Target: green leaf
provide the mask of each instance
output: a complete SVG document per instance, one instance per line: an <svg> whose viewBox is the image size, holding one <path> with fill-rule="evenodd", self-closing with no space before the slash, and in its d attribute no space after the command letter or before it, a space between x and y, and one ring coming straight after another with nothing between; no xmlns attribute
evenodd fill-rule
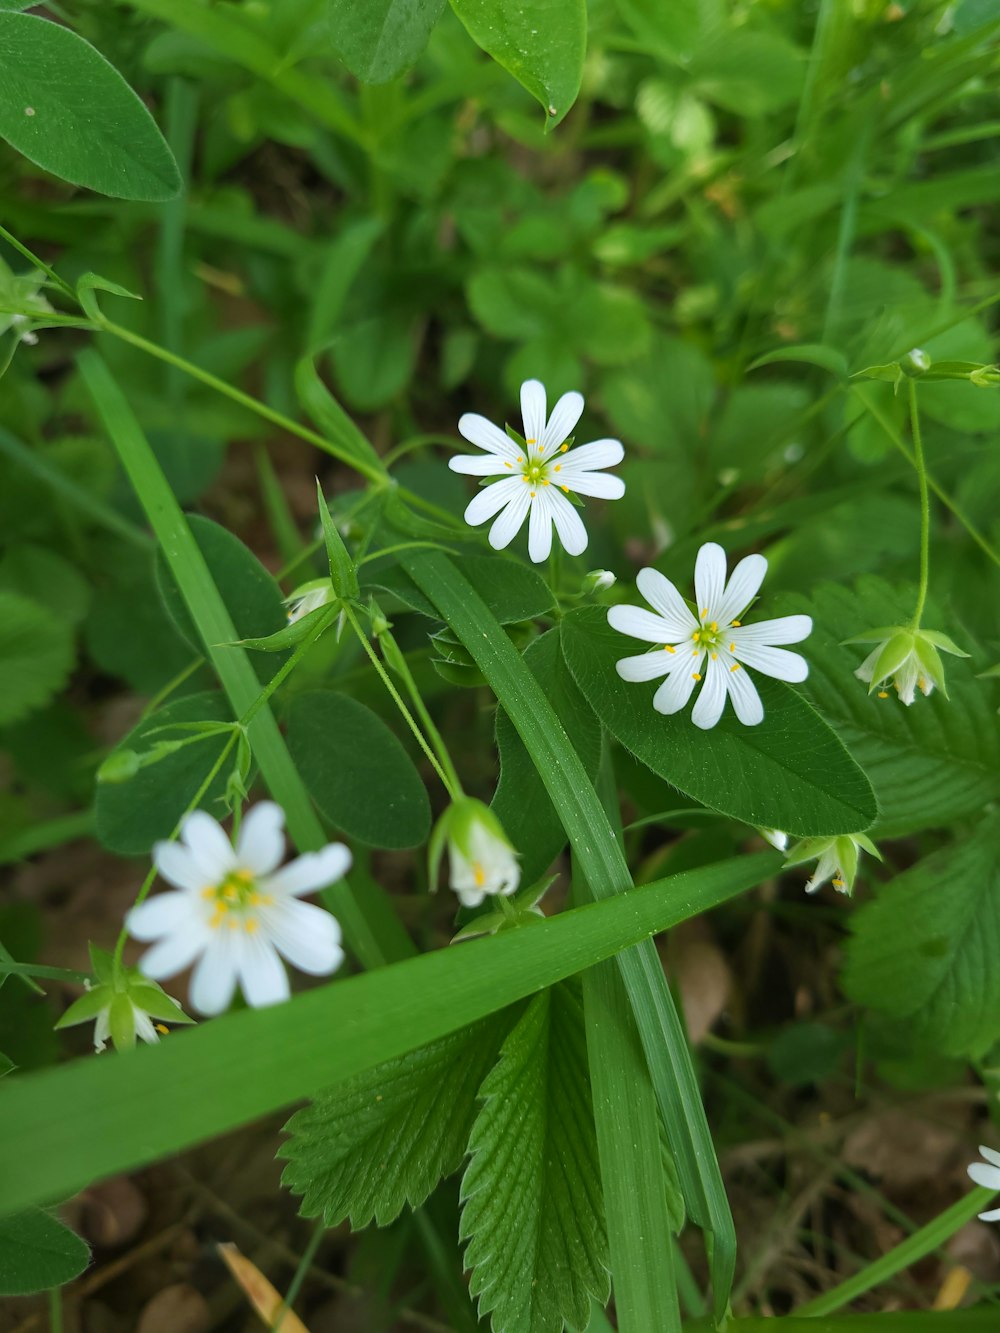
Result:
<svg viewBox="0 0 1000 1333"><path fill-rule="evenodd" d="M33 543L20 543L9 548L0 563L0 589L20 594L50 609L58 619L75 624L85 617L90 600L91 591L87 580L72 563L54 551Z"/></svg>
<svg viewBox="0 0 1000 1333"><path fill-rule="evenodd" d="M35 164L68 181L114 197L157 202L176 197L182 182L172 155L143 102L98 51L70 29L37 16L0 12L0 84L4 88L0 109L0 135Z"/></svg>
<svg viewBox="0 0 1000 1333"><path fill-rule="evenodd" d="M0 697L0 726L14 722L46 703L64 684L72 668L74 655L72 628L46 607L17 594L0 590L0 678L4 682Z"/></svg>
<svg viewBox="0 0 1000 1333"><path fill-rule="evenodd" d="M872 836L898 836L921 828L944 827L955 820L973 814L1000 794L1000 735L989 699L960 662L949 671L949 700L935 694L904 707L895 696L881 700L852 674L868 653L842 641L872 625L905 624L912 613L912 599L878 578L861 578L854 589L831 584L821 585L810 599L783 598L781 611L808 611L814 618L814 631L801 650L810 662L810 675L802 688L815 706L833 724L870 779L878 799L879 817Z"/></svg>
<svg viewBox="0 0 1000 1333"><path fill-rule="evenodd" d="M604 1306L610 1294L607 1247L582 1008L576 989L564 984L536 996L502 1045L499 1062L482 1085L483 1106L468 1141L471 1160L463 1178L460 1238L467 1241L464 1266L471 1271L470 1294L478 1299L480 1317L491 1314L494 1333L561 1333L564 1323L581 1330L588 1323L591 1295Z"/></svg>
<svg viewBox="0 0 1000 1333"><path fill-rule="evenodd" d="M690 67L690 74L698 91L707 99L743 117L757 117L776 111L796 101L802 89L806 65L803 52L778 35L729 26L698 52Z"/></svg>
<svg viewBox="0 0 1000 1333"><path fill-rule="evenodd" d="M95 800L95 834L103 846L123 856L147 855L155 841L168 838L226 745L226 737L218 734L190 744L139 770L127 781L98 783ZM210 692L180 698L142 720L119 744L113 755L121 751L146 752L161 736L149 736L150 731L178 722L233 721L222 694ZM225 791L226 771L219 773L200 804L216 816L221 812L216 803Z"/></svg>
<svg viewBox="0 0 1000 1333"><path fill-rule="evenodd" d="M833 731L795 691L780 682L754 676L765 707L765 720L755 728L744 727L729 710L711 731L696 729L687 713L663 717L653 710L651 700L655 687L623 681L616 672L615 661L636 651L635 642L609 627L604 610L586 607L565 617L561 625L563 651L578 686L613 736L654 772L681 791L716 810L754 826L778 828L800 837L865 829L876 816L874 796L866 778Z"/></svg>
<svg viewBox="0 0 1000 1333"><path fill-rule="evenodd" d="M208 518L192 514L188 520L191 531L236 628L236 639L262 639L287 628L287 617L281 592L275 580L250 550L235 535ZM169 616L180 633L198 654L210 655L210 649L219 645L206 644L196 628L180 590L169 570L162 549L157 551L156 568L157 582ZM254 665L261 684L267 683L285 660L282 654L255 658Z"/></svg>
<svg viewBox="0 0 1000 1333"><path fill-rule="evenodd" d="M780 347L756 359L747 367L748 371L771 364L789 362L796 362L810 364L826 370L842 379L846 378L848 373L847 359L839 349L823 344L797 344Z"/></svg>
<svg viewBox="0 0 1000 1333"><path fill-rule="evenodd" d="M748 889L775 873L780 857L763 852L702 868L533 925L435 952L312 989L272 1008L241 1010L196 1026L179 1038L138 1049L129 1061L85 1059L6 1081L0 1089L0 1213L69 1194L97 1179L154 1161L319 1092L335 1078L346 1079L476 1021Z"/></svg>
<svg viewBox="0 0 1000 1333"><path fill-rule="evenodd" d="M505 1010L321 1092L310 1105L294 1115L285 1128L292 1137L278 1155L288 1159L281 1182L294 1193L302 1195L301 1214L310 1217L321 1216L330 1228L349 1218L355 1231L374 1221L381 1227L393 1222L407 1204L416 1209L442 1180L457 1171L465 1156L477 1109L477 1096L481 1082L495 1062L500 1044L512 1023L510 1011Z"/></svg>
<svg viewBox="0 0 1000 1333"><path fill-rule="evenodd" d="M341 57L352 73L362 82L377 84L388 82L415 63L426 45L430 33L444 9L445 0L367 0L363 5L354 0L330 0L329 18L334 42Z"/></svg>
<svg viewBox="0 0 1000 1333"><path fill-rule="evenodd" d="M347 695L326 691L311 691L296 697L289 708L287 733L290 752L306 786L323 816L339 829L365 843L382 848L407 848L422 844L429 835L431 813L426 788L404 747L377 714Z"/></svg>
<svg viewBox="0 0 1000 1333"><path fill-rule="evenodd" d="M1000 935L1000 864L996 853L1000 840L1000 815L993 814L970 836L929 856L879 889L876 898L853 915L843 983L851 998L907 1025L907 1030L920 1045L945 1055L979 1058L1000 1038L1000 978L995 963L995 941Z"/></svg>
<svg viewBox="0 0 1000 1333"><path fill-rule="evenodd" d="M0 1220L0 1296L23 1296L61 1286L71 1281L85 1270L90 1261L90 1251L84 1241L50 1213L38 1208L32 1208L25 1212Z"/></svg>
<svg viewBox="0 0 1000 1333"><path fill-rule="evenodd" d="M295 389L302 407L327 438L359 462L380 473L384 471L384 466L370 443L330 392L317 373L312 358L306 355L295 366Z"/></svg>
<svg viewBox="0 0 1000 1333"><path fill-rule="evenodd" d="M551 589L539 573L522 562L496 555L468 555L462 557L462 571L500 624L512 624L542 616L552 609L553 601ZM395 565L369 575L365 584L391 592L410 608L436 620L441 619L440 612L403 569Z"/></svg>
<svg viewBox="0 0 1000 1333"><path fill-rule="evenodd" d="M586 50L587 16L585 0L451 0L452 8L476 43L511 74L545 109L547 130L555 127L568 113L579 92Z"/></svg>
<svg viewBox="0 0 1000 1333"><path fill-rule="evenodd" d="M497 712L496 730L500 762L500 778L492 805L520 857L523 883L532 883L542 875L565 844L566 835L543 782L508 715L500 708ZM600 724L573 680L565 664L560 647L558 630L552 629L529 645L523 656L556 713L589 775L597 773L601 747Z"/></svg>

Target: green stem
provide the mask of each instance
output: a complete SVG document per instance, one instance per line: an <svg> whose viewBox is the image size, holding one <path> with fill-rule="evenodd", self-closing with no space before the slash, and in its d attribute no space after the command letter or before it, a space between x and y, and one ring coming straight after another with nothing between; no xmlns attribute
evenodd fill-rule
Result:
<svg viewBox="0 0 1000 1333"><path fill-rule="evenodd" d="M162 705L164 701L192 676L205 662L204 657L198 656L179 672L159 690L148 703L143 711L142 717L145 718L156 712Z"/></svg>
<svg viewBox="0 0 1000 1333"><path fill-rule="evenodd" d="M175 826L170 836L171 841L178 836L183 820L187 814L197 808L217 776L237 739L237 732L234 730L202 783ZM158 874L158 870L155 864L150 867L133 904L133 908L138 906L145 900ZM114 950L114 962L116 969L121 965L124 949L128 936L128 926L123 922Z"/></svg>
<svg viewBox="0 0 1000 1333"><path fill-rule="evenodd" d="M919 629L928 589L929 577L930 510L927 473L924 458L917 400L916 382L911 378L908 382L911 429L914 453L914 465L918 478L921 514L920 549L920 583L917 603L912 622L913 630Z"/></svg>
<svg viewBox="0 0 1000 1333"><path fill-rule="evenodd" d="M327 613L296 646L294 651L264 687L259 695L244 713L240 720L240 726L247 728L262 707L266 705L274 693L294 670L315 643L333 622L339 613L340 607L336 605L329 608Z"/></svg>
<svg viewBox="0 0 1000 1333"><path fill-rule="evenodd" d="M49 1293L49 1327L50 1333L62 1333L63 1325L62 1291L58 1287L52 1289Z"/></svg>
<svg viewBox="0 0 1000 1333"><path fill-rule="evenodd" d="M54 285L75 302L76 298L73 288L55 273L53 269L4 228L0 225L0 236L26 259L47 276Z"/></svg>
<svg viewBox="0 0 1000 1333"><path fill-rule="evenodd" d="M345 603L343 609L348 622L356 634L386 688L422 750L440 779L452 800L459 799L463 793L460 785L455 786L426 739L376 654L367 635L357 619L352 607Z"/></svg>
<svg viewBox="0 0 1000 1333"><path fill-rule="evenodd" d="M389 632L384 637L391 639L396 649L393 666L401 677L426 733L451 784L449 791L454 800L456 792L459 796L464 794L462 784L443 738L432 718L424 702L404 655Z"/></svg>
<svg viewBox="0 0 1000 1333"><path fill-rule="evenodd" d="M828 1315L906 1269L940 1246L987 1206L996 1191L977 1187L903 1242L847 1280L797 1309L795 1317Z"/></svg>
<svg viewBox="0 0 1000 1333"><path fill-rule="evenodd" d="M285 1295L280 1304L270 1325L271 1333L280 1333L286 1313L292 1308L327 1230L325 1222L321 1220L314 1228L313 1234L301 1258Z"/></svg>

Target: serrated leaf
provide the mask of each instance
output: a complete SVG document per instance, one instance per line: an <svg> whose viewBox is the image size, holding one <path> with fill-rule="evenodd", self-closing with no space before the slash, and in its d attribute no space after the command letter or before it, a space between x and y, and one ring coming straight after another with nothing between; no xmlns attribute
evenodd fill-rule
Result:
<svg viewBox="0 0 1000 1333"><path fill-rule="evenodd" d="M0 590L0 678L4 682L0 694L0 726L16 721L47 702L65 682L73 663L73 636L71 627L43 605L17 594Z"/></svg>
<svg viewBox="0 0 1000 1333"><path fill-rule="evenodd" d="M853 915L843 983L850 998L896 1020L903 1020L918 1043L939 1054L975 1058L984 1055L1000 1037L1000 974L996 966L996 950L1000 932L1000 815L995 814L981 824L975 834L929 856L879 890L876 898Z"/></svg>
<svg viewBox="0 0 1000 1333"><path fill-rule="evenodd" d="M38 1208L32 1208L25 1212L0 1219L0 1295L21 1296L61 1286L78 1276L87 1266L90 1260L89 1248L82 1239L50 1213Z"/></svg>
<svg viewBox="0 0 1000 1333"><path fill-rule="evenodd" d="M377 84L388 82L415 63L426 45L429 35L444 9L445 0L366 0L361 5L355 0L330 0L329 19L334 41L341 57L352 73L363 82Z"/></svg>
<svg viewBox="0 0 1000 1333"><path fill-rule="evenodd" d="M483 1106L468 1141L471 1160L463 1178L460 1238L468 1242L464 1260L471 1271L470 1294L478 1299L480 1316L491 1314L494 1333L561 1333L565 1322L577 1330L587 1327L592 1296L603 1306L609 1297L608 1253L582 1009L575 987L562 983L536 996L502 1046L499 1062L482 1085Z"/></svg>
<svg viewBox="0 0 1000 1333"><path fill-rule="evenodd" d="M374 711L345 694L322 690L303 693L292 700L288 716L288 747L305 785L321 813L339 829L367 844L383 848L408 848L424 843L430 831L430 804L422 779L399 739Z"/></svg>
<svg viewBox="0 0 1000 1333"><path fill-rule="evenodd" d="M893 694L887 700L868 695L867 686L852 674L867 654L843 641L872 624L904 624L912 613L912 599L893 590L885 581L871 577L860 580L854 589L823 584L810 599L786 598L781 611L808 611L814 618L814 631L801 650L810 662L810 674L802 689L818 710L831 721L872 782L879 803L879 819L872 836L896 836L923 828L944 827L954 820L974 813L1000 794L1000 735L989 697L960 663L950 666L948 676L949 700L936 693L904 707Z"/></svg>
<svg viewBox="0 0 1000 1333"><path fill-rule="evenodd" d="M799 837L865 829L876 816L875 798L864 774L823 719L791 687L756 674L754 678L764 704L765 720L757 727L745 727L729 712L709 732L697 729L687 713L661 717L651 706L655 686L625 682L616 674L615 661L635 652L635 641L609 627L604 610L588 608L566 615L561 624L563 650L576 683L611 734L649 768L677 788L711 808L758 827L780 828Z"/></svg>
<svg viewBox="0 0 1000 1333"><path fill-rule="evenodd" d="M512 1022L514 1012L508 1009L322 1092L284 1127L291 1137L278 1154L288 1160L281 1183L302 1198L301 1213L307 1217L321 1216L329 1227L349 1218L354 1230L375 1222L382 1227L392 1222L408 1204L413 1209L461 1165L478 1108L477 1093Z"/></svg>
<svg viewBox="0 0 1000 1333"><path fill-rule="evenodd" d="M542 875L567 841L560 819L514 725L503 709L498 707L496 723L497 742L500 760L500 778L492 805L520 856L523 882L530 883ZM600 723L578 689L562 657L558 630L552 629L529 645L522 656L547 696L590 776L596 774L600 757L601 739Z"/></svg>
<svg viewBox="0 0 1000 1333"><path fill-rule="evenodd" d="M587 13L585 0L451 0L452 8L476 43L511 74L546 110L546 128L553 128L566 116L579 92L586 49Z"/></svg>
<svg viewBox="0 0 1000 1333"><path fill-rule="evenodd" d="M33 162L65 180L113 197L160 202L177 196L181 182L174 158L145 105L120 75L95 48L67 27L35 16L0 11L0 83L4 88L0 107L0 135Z"/></svg>

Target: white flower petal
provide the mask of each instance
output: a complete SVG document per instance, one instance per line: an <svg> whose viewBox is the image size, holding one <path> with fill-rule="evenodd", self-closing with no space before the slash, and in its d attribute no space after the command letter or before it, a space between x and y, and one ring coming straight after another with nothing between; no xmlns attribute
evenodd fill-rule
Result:
<svg viewBox="0 0 1000 1333"><path fill-rule="evenodd" d="M518 476L503 479L480 490L469 503L464 514L465 522L472 526L477 526L496 515L512 499L516 497L521 489L525 489L522 478Z"/></svg>
<svg viewBox="0 0 1000 1333"><path fill-rule="evenodd" d="M550 554L552 542L552 513L547 494L540 488L532 498L529 516L528 551L530 559L535 563L540 563L546 560Z"/></svg>
<svg viewBox="0 0 1000 1333"><path fill-rule="evenodd" d="M545 457L551 456L572 433L582 414L584 406L584 400L581 394L574 391L562 395L556 403L539 442L543 447Z"/></svg>
<svg viewBox="0 0 1000 1333"><path fill-rule="evenodd" d="M761 555L755 554L744 558L735 567L724 592L721 602L713 609L711 619L717 620L722 627L741 615L758 593L767 571L767 559Z"/></svg>
<svg viewBox="0 0 1000 1333"><path fill-rule="evenodd" d="M793 615L759 622L734 628L731 637L739 645L744 643L770 646L800 642L809 636L813 627L812 618L806 615Z"/></svg>
<svg viewBox="0 0 1000 1333"><path fill-rule="evenodd" d="M692 659L687 670L682 666L670 673L654 695L653 704L655 710L666 715L677 713L686 706L696 685L695 675L700 665L700 659Z"/></svg>
<svg viewBox="0 0 1000 1333"><path fill-rule="evenodd" d="M205 875L205 884L218 883L231 871L237 868L237 862L228 836L220 824L204 811L196 810L186 815L181 823L180 836Z"/></svg>
<svg viewBox="0 0 1000 1333"><path fill-rule="evenodd" d="M808 664L802 656L783 649L754 645L746 645L733 639L737 644L735 654L741 662L776 679L793 683L804 681L808 675Z"/></svg>
<svg viewBox="0 0 1000 1333"><path fill-rule="evenodd" d="M271 941L259 933L247 934L241 932L236 953L239 982L244 996L251 1007L267 1007L287 1000L291 994L287 973Z"/></svg>
<svg viewBox="0 0 1000 1333"><path fill-rule="evenodd" d="M588 534L578 511L564 496L553 490L548 490L545 497L561 543L569 555L576 556L581 555L588 545Z"/></svg>
<svg viewBox="0 0 1000 1333"><path fill-rule="evenodd" d="M339 923L329 912L315 905L291 900L266 909L261 914L262 926L278 951L297 969L311 975L328 975L339 967L344 957L341 941L342 935Z"/></svg>
<svg viewBox="0 0 1000 1333"><path fill-rule="evenodd" d="M979 1149L980 1154L990 1163L1000 1169L1000 1152L980 1144Z"/></svg>
<svg viewBox="0 0 1000 1333"><path fill-rule="evenodd" d="M591 471L616 465L621 462L624 456L624 450L620 441L613 439L601 439L570 450L561 460L562 471L569 473Z"/></svg>
<svg viewBox="0 0 1000 1333"><path fill-rule="evenodd" d="M281 862L285 853L284 825L285 819L283 809L276 802L264 800L257 803L244 817L236 843L236 857L241 867L250 870L256 875L269 875Z"/></svg>
<svg viewBox="0 0 1000 1333"><path fill-rule="evenodd" d="M449 461L449 467L452 471L466 475L483 476L506 474L512 470L514 465L512 460L499 458L491 453L483 455L455 455Z"/></svg>
<svg viewBox="0 0 1000 1333"><path fill-rule="evenodd" d="M540 381L532 379L522 383L520 391L520 400L525 439L529 442L541 445L545 430L547 402L545 389Z"/></svg>
<svg viewBox="0 0 1000 1333"><path fill-rule="evenodd" d="M514 461L518 455L518 448L505 432L481 415L468 413L463 415L458 422L458 430L466 440L492 454Z"/></svg>
<svg viewBox="0 0 1000 1333"><path fill-rule="evenodd" d="M805 886L805 892L814 893L825 883L836 875L839 879L839 870L835 848L831 846L820 856L815 870L812 876Z"/></svg>
<svg viewBox="0 0 1000 1333"><path fill-rule="evenodd" d="M670 631L664 642L675 642L688 637L698 628L698 622L689 609L673 583L657 570L648 567L639 571L637 578L637 587L644 598L663 619Z"/></svg>
<svg viewBox="0 0 1000 1333"><path fill-rule="evenodd" d="M164 937L141 957L138 965L141 972L152 980L161 981L187 969L211 942L212 937L206 925L200 924L194 929L185 929Z"/></svg>
<svg viewBox="0 0 1000 1333"><path fill-rule="evenodd" d="M726 668L718 658L708 658L704 682L692 710L691 719L694 724L704 730L712 729L718 722L724 709L727 693Z"/></svg>
<svg viewBox="0 0 1000 1333"><path fill-rule="evenodd" d="M190 1006L207 1017L222 1013L229 1006L236 988L238 967L236 931L220 928L214 932L193 973L190 991Z"/></svg>
<svg viewBox="0 0 1000 1333"><path fill-rule="evenodd" d="M967 1170L970 1177L976 1184L989 1189L1000 1191L1000 1171L997 1167L978 1162L975 1162L968 1166Z"/></svg>
<svg viewBox="0 0 1000 1333"><path fill-rule="evenodd" d="M590 472L586 471L570 472L563 470L554 479L561 485L576 493L596 498L611 499L619 499L625 494L625 484L620 478L598 472Z"/></svg>
<svg viewBox="0 0 1000 1333"><path fill-rule="evenodd" d="M158 841L153 845L152 860L160 876L179 889L197 891L215 882L214 877L206 873L201 863L186 845L170 841Z"/></svg>
<svg viewBox="0 0 1000 1333"><path fill-rule="evenodd" d="M854 672L855 676L866 683L871 683L873 676L875 664L880 656L884 645L880 643L865 659L859 667Z"/></svg>
<svg viewBox="0 0 1000 1333"><path fill-rule="evenodd" d="M732 664L727 664L722 673L724 681L731 699L737 717L742 724L748 726L755 726L761 723L764 717L764 709L757 690L748 673L741 669L731 670Z"/></svg>
<svg viewBox="0 0 1000 1333"><path fill-rule="evenodd" d="M96 1017L95 1028L93 1039L95 1052L99 1053L104 1051L110 1034L110 1004L101 1009Z"/></svg>
<svg viewBox="0 0 1000 1333"><path fill-rule="evenodd" d="M158 1043L160 1038L155 1026L148 1014L133 1003L133 1015L135 1031L138 1038L150 1044Z"/></svg>
<svg viewBox="0 0 1000 1333"><path fill-rule="evenodd" d="M699 550L696 560L695 573L695 586L698 616L704 611L710 612L709 619L717 618L717 608L721 605L726 576L726 557L723 548L716 543L705 543Z"/></svg>
<svg viewBox="0 0 1000 1333"><path fill-rule="evenodd" d="M978 1214L978 1218L986 1222L1000 1221L1000 1207L980 1214Z"/></svg>
<svg viewBox="0 0 1000 1333"><path fill-rule="evenodd" d="M607 616L609 625L623 634L652 643L669 644L678 642L682 636L676 633L676 623L642 608L626 605L617 605L609 608ZM685 637L691 632L685 629Z"/></svg>
<svg viewBox="0 0 1000 1333"><path fill-rule="evenodd" d="M260 888L263 893L294 897L315 892L341 879L347 872L351 864L351 854L347 847L340 843L333 843L316 852L304 854L260 882Z"/></svg>
<svg viewBox="0 0 1000 1333"><path fill-rule="evenodd" d="M178 931L185 931L200 924L201 918L196 902L189 893L177 891L154 895L127 913L125 923L129 933L139 941L148 942Z"/></svg>
<svg viewBox="0 0 1000 1333"><path fill-rule="evenodd" d="M621 659L616 662L617 673L622 679L631 682L645 682L668 674L676 664L676 657L661 649Z"/></svg>
<svg viewBox="0 0 1000 1333"><path fill-rule="evenodd" d="M516 486L510 499L491 527L488 537L492 549L500 550L509 545L521 528L531 503L529 487L520 482Z"/></svg>

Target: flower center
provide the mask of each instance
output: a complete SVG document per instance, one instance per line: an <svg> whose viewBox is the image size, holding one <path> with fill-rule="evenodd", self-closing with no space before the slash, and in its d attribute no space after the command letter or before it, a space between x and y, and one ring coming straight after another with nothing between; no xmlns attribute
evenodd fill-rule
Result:
<svg viewBox="0 0 1000 1333"><path fill-rule="evenodd" d="M219 884L207 886L202 892L203 898L214 906L208 924L213 929L218 929L224 922L231 930L241 926L249 933L255 932L259 925L254 908L274 902L270 896L259 891L256 880L252 872L246 869L232 870Z"/></svg>

